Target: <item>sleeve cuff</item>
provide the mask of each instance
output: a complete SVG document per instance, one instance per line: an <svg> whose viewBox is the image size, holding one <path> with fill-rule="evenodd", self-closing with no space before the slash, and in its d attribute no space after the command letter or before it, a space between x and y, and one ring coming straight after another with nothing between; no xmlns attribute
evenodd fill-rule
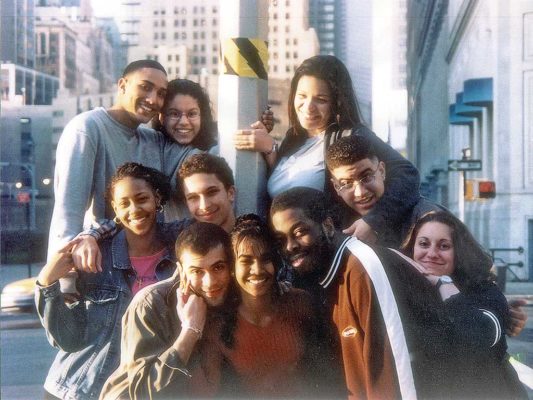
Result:
<svg viewBox="0 0 533 400"><path fill-rule="evenodd" d="M171 369L178 370L188 377L192 377L190 373L181 360L177 351L177 350L172 347L162 353L158 358L161 362Z"/></svg>
<svg viewBox="0 0 533 400"><path fill-rule="evenodd" d="M37 280L36 284L43 296L43 297L47 298L54 297L58 296L61 293L59 280L47 286L42 286Z"/></svg>

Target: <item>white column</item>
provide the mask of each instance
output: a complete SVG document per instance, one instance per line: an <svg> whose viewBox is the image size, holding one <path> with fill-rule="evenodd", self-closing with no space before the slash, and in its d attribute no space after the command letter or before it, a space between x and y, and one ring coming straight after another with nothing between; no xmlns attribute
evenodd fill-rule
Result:
<svg viewBox="0 0 533 400"><path fill-rule="evenodd" d="M238 56L238 52L231 53L231 49L227 45L231 39L242 38L247 38L259 45L266 43L268 31L268 0L233 0L220 2L220 36L222 55L218 89L218 119L220 156L224 157L234 172L237 190L236 203L236 209L237 215L250 212L266 213L266 166L261 154L253 152L234 150L233 137L236 130L249 128L250 124L260 119L261 114L266 107L268 99L268 91L267 80L256 77L247 77L245 73L237 75L231 73L239 73L239 68L225 68L224 63L226 56L230 58ZM261 65L254 64L251 69L256 71L261 69ZM246 63L241 64L246 68ZM268 70L265 63L264 69Z"/></svg>

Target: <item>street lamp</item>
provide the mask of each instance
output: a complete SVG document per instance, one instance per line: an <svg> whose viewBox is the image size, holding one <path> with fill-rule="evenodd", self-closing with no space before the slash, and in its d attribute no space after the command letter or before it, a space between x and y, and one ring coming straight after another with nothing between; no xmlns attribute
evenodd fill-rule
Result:
<svg viewBox="0 0 533 400"><path fill-rule="evenodd" d="M43 178L42 181L43 184L47 186L48 185L51 183L51 179L49 178Z"/></svg>
<svg viewBox="0 0 533 400"><path fill-rule="evenodd" d="M15 186L17 189L21 189L23 185L22 184L21 182L17 182L16 181Z"/></svg>

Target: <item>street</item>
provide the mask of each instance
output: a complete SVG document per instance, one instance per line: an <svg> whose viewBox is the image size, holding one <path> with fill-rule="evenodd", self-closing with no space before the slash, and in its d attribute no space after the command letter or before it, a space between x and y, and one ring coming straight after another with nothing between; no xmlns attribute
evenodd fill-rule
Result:
<svg viewBox="0 0 533 400"><path fill-rule="evenodd" d="M27 328L25 329L2 329L1 334L1 372L0 376L2 384L0 394L1 398L7 400L23 399L26 400L43 398L43 383L56 352L47 342L43 328Z"/></svg>
<svg viewBox="0 0 533 400"><path fill-rule="evenodd" d="M43 383L56 352L54 348L50 346L36 314L28 313L9 313L1 312L0 319L1 341L0 345L1 357L0 372L1 385L0 398L6 400L22 400L39 399L43 397ZM525 309L528 314L528 321L526 327L518 338L508 338L509 354L522 363L533 368L533 303L530 299L529 305ZM27 277L28 269L25 265L9 266L0 266L0 289L8 282ZM526 293L530 294L533 290L533 283L508 283L506 294L515 295ZM38 272L41 265L34 264L30 270L34 277ZM533 370L529 370L529 379L533 381ZM533 390L528 390L529 398L533 400Z"/></svg>

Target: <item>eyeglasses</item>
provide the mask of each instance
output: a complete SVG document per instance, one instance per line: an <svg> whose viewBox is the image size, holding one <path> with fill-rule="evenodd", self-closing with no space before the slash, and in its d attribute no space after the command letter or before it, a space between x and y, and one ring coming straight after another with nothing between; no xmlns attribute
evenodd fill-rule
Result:
<svg viewBox="0 0 533 400"><path fill-rule="evenodd" d="M358 180L354 179L344 179L338 182L332 179L333 184L336 190L342 192L353 190L358 186L361 185L367 186L372 184L375 180L377 172L379 168L379 164L375 170Z"/></svg>
<svg viewBox="0 0 533 400"><path fill-rule="evenodd" d="M181 120L181 119L184 115L189 121L193 121L198 119L200 116L200 111L198 110L192 110L185 113L185 112L174 111L170 111L164 114L164 117L170 120L177 121Z"/></svg>

